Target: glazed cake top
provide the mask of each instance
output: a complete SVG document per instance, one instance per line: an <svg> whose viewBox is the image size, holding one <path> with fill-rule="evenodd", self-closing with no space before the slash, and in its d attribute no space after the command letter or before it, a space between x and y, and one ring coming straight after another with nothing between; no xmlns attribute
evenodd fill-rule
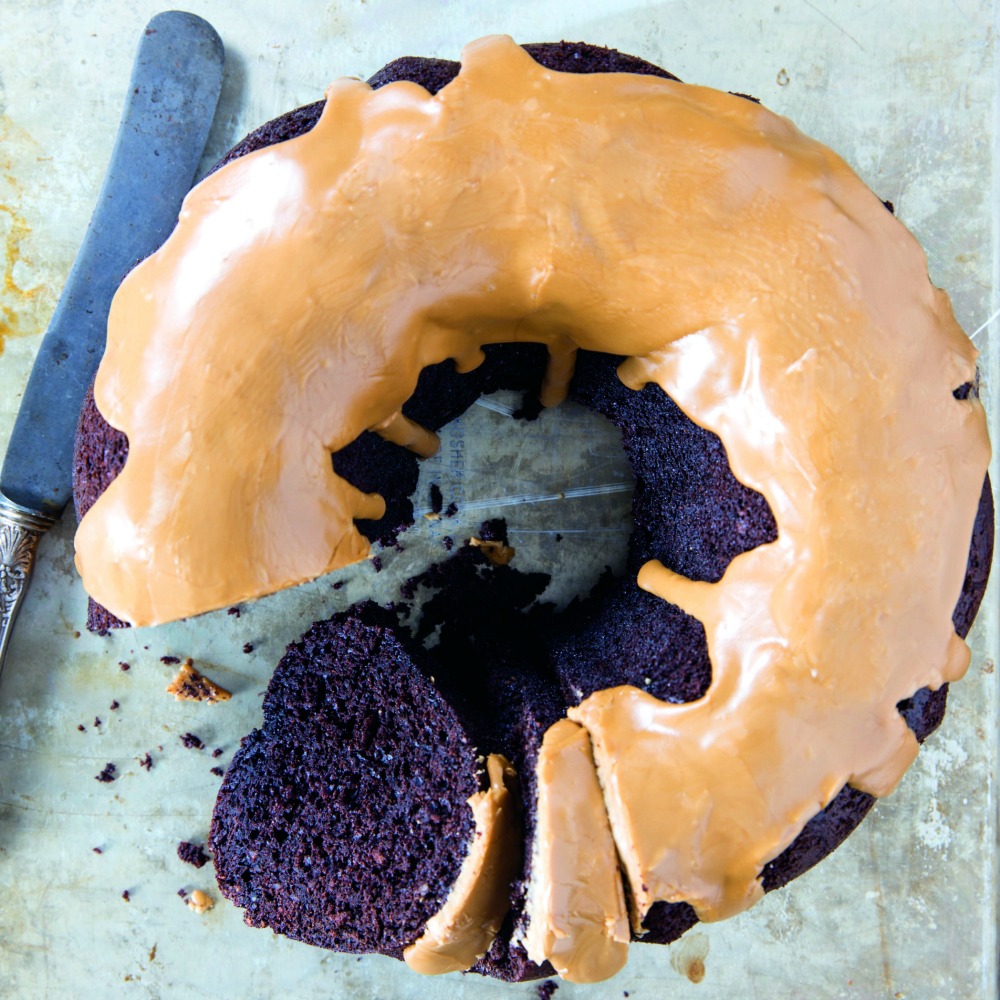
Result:
<svg viewBox="0 0 1000 1000"><path fill-rule="evenodd" d="M961 676L969 658L951 623L989 452L984 415L976 398L956 399L952 391L973 378L976 352L953 318L947 295L932 286L917 242L837 156L753 102L703 88L632 74L571 75L545 70L507 38L487 38L465 48L460 75L433 97L415 84L395 83L374 92L358 80L335 82L314 131L232 162L191 192L172 238L127 278L114 302L95 398L106 419L130 438L127 466L80 524L76 559L90 594L122 619L145 625L206 611L304 581L367 554L353 519L378 517L383 504L335 476L328 456L369 428L426 454L435 440L400 414L423 368L451 357L463 371L477 365L484 343L542 341L552 355L546 400L558 400L578 348L627 355L619 376L632 388L654 381L697 423L720 435L737 478L766 497L778 525L778 540L737 557L718 584L692 582L650 563L638 582L704 623L714 676L707 696L687 706L669 705L629 687L596 693L570 714L590 731L613 831L640 918L657 899L688 900L704 920L738 912L760 895L759 871L846 782L879 795L891 789L917 750L895 704L918 689Z"/></svg>

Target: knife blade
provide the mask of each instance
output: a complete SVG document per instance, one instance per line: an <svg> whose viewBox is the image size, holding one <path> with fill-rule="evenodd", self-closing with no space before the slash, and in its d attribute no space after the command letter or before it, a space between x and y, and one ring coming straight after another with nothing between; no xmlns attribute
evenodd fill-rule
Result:
<svg viewBox="0 0 1000 1000"><path fill-rule="evenodd" d="M214 28L201 18L179 10L157 14L147 25L139 41L121 118L107 171L90 224L38 352L19 409L0 474L0 677L14 621L28 584L39 539L59 517L71 496L74 437L82 402L104 350L107 318L112 298L126 272L164 242L176 222L182 200L194 181L221 91L224 61L223 45Z"/></svg>

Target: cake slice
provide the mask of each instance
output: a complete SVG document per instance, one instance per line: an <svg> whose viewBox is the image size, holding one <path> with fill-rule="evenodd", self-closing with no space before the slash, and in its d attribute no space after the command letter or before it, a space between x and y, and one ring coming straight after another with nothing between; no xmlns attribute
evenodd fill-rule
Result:
<svg viewBox="0 0 1000 1000"><path fill-rule="evenodd" d="M245 910L245 921L311 944L352 953L378 953L400 957L444 903L475 835L470 799L480 792L485 770L458 717L393 633L394 616L369 603L353 612L316 624L288 650L274 674L264 701L264 725L244 739L219 792L209 837L222 893Z"/></svg>

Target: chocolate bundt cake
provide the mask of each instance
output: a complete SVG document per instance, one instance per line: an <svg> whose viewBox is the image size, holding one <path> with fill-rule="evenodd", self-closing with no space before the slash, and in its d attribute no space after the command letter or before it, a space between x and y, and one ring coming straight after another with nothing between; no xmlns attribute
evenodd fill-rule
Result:
<svg viewBox="0 0 1000 1000"><path fill-rule="evenodd" d="M314 626L280 662L265 698L263 727L246 738L221 787L210 834L219 884L252 924L337 951L390 954L426 971L466 968L514 982L558 973L587 982L620 968L628 939L669 943L698 920L696 904L659 897L640 907L637 898L648 887L629 870L627 884L601 898L605 934L599 942L569 933L570 942L589 940L600 961L586 969L586 956L540 945L538 884L546 846L539 836L557 805L539 775L554 725L586 726L582 745L609 796L608 735L580 713L594 694L626 687L670 706L703 702L721 670L701 615L657 595L657 586L636 582L651 562L687 580L715 585L739 557L779 542L779 521L765 497L736 478L721 437L693 421L652 378L625 384L618 374L627 356L580 349L568 397L608 418L619 428L636 483L627 575L603 578L589 595L560 613L537 601L547 580L490 563L483 551L468 546L412 583L434 591L417 626L369 602ZM524 392L526 417L544 394L551 353L541 343L486 343L481 364L461 373L450 360L423 367L413 393L401 408L406 430L435 431L465 410L479 395L503 388ZM354 518L365 537L387 544L412 522L418 458L414 452L370 429L334 452L333 469L360 493L384 497L385 514ZM514 873L503 909L482 918L496 938L467 956L441 918L464 878L487 882L468 867L476 845L493 836L475 809L491 796L494 826L516 821L522 831L515 854L504 854ZM799 822L800 833L759 872L764 892L782 886L832 851L858 824L887 784L869 776L831 788L824 808ZM81 518L119 472L129 451L125 436L105 423L91 397L85 405L77 447L75 498ZM988 479L979 500L964 583L952 617L957 635L966 636L984 593L993 544L993 508ZM629 73L677 78L636 58L591 45L524 46L540 65L564 73ZM898 712L919 742L939 725L956 667L898 702ZM324 109L323 101L284 115L248 136L219 165L311 132ZM391 63L369 81L374 89L402 79L436 93L457 77L458 63L408 58ZM628 795L594 821L595 840L615 854L628 839ZM93 602L88 625L99 630L122 622ZM429 959L416 955L434 925ZM503 526L490 523L483 533L502 536ZM954 389L959 400L969 392L965 381Z"/></svg>

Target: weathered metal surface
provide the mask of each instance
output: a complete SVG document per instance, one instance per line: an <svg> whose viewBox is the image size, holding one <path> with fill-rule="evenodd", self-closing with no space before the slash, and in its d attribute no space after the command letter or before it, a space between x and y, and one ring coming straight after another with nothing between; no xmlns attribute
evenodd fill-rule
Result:
<svg viewBox="0 0 1000 1000"><path fill-rule="evenodd" d="M445 434L441 455L425 465L416 501L425 504L431 480L462 507L456 520L418 523L377 574L371 562L329 578L226 614L103 638L84 633L85 597L73 569L71 517L42 540L33 584L11 647L0 699L0 996L134 995L156 997L533 997L536 991L459 976L423 980L389 959L336 956L243 926L239 912L223 901L199 918L177 896L178 888L214 890L210 867L196 870L176 858L178 840L204 840L219 779L209 769L229 762L241 736L259 722L260 694L284 646L311 623L371 592L388 596L421 565L444 554L443 535L462 541L492 510L509 517L518 566L554 570L565 596L623 554L628 479L612 432L582 431L580 411L557 411L514 435L504 414L479 405ZM403 53L456 57L465 40L502 30L523 41L582 38L646 56L691 81L751 93L839 151L917 234L927 249L932 278L951 292L958 318L984 349L994 331L986 322L997 307L995 159L996 10L993 2L926 0L902 4L802 0L771 5L721 0L644 5L617 2L484 5L345 0L288 5L201 0L188 5L215 25L227 45L227 77L205 164L252 127L288 108L316 99L334 75L366 75ZM635 947L626 972L602 987L561 986L558 996L721 997L967 998L993 995L996 970L996 897L997 576L974 636L973 667L952 693L948 717L893 796L824 864L734 921L698 928L670 948ZM150 3L3 0L0 39L0 293L0 449L6 444L27 372L89 218L113 140L136 33L158 9ZM175 668L159 659L190 656L235 696L220 706L177 703L163 691ZM997 359L985 356L987 403L996 414ZM179 736L199 734L208 750L184 749ZM94 781L108 762L116 764L117 781ZM584 486L599 488L592 496L557 496Z"/></svg>

